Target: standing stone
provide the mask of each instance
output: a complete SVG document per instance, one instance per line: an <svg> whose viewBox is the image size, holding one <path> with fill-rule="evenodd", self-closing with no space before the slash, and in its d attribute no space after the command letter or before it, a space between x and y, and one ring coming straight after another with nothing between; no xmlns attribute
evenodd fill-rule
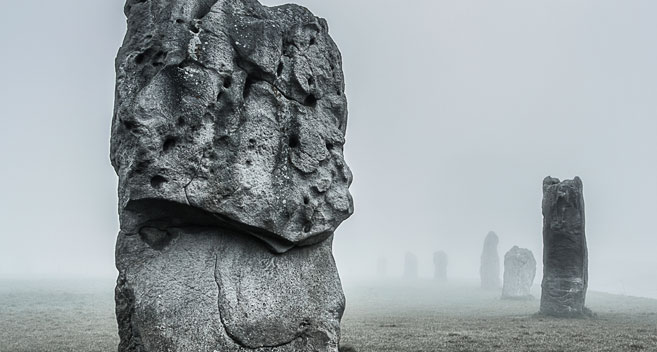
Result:
<svg viewBox="0 0 657 352"><path fill-rule="evenodd" d="M527 299L532 297L530 293L536 273L536 261L532 252L528 249L520 248L515 246L505 254L504 261L503 287L502 294L502 299Z"/></svg>
<svg viewBox="0 0 657 352"><path fill-rule="evenodd" d="M407 279L418 279L418 260L416 255L410 252L406 252L405 256L403 277Z"/></svg>
<svg viewBox="0 0 657 352"><path fill-rule="evenodd" d="M338 349L340 321L346 303L332 253L333 233L340 223L354 212L348 188L353 178L342 156L347 112L340 52L329 35L326 21L295 5L264 7L255 0L128 0L124 8L129 28L116 60L117 82L111 142L111 160L119 179L119 215L121 225L116 248L116 263L119 273L116 290L116 310L120 340L119 351L333 351Z"/></svg>
<svg viewBox="0 0 657 352"><path fill-rule="evenodd" d="M578 177L560 182L557 178L546 177L543 182L543 196L542 211L544 219L543 224L543 242L544 246L543 261L543 276L540 312L547 315L573 317L587 315L591 312L585 307L585 299L588 282L588 267L587 248L585 234L585 217L582 180Z"/></svg>
<svg viewBox="0 0 657 352"><path fill-rule="evenodd" d="M386 258L380 257L377 262L377 276L379 277L383 277L387 276L387 269L388 267Z"/></svg>
<svg viewBox="0 0 657 352"><path fill-rule="evenodd" d="M435 280L439 282L443 282L443 283L447 281L447 269L448 259L447 254L443 251L439 251L434 253L433 259L434 267L434 276Z"/></svg>
<svg viewBox="0 0 657 352"><path fill-rule="evenodd" d="M484 289L498 289L500 286L500 263L498 249L497 250L499 239L495 232L490 231L486 237L484 243L483 251L481 257L480 275L481 277L481 287Z"/></svg>

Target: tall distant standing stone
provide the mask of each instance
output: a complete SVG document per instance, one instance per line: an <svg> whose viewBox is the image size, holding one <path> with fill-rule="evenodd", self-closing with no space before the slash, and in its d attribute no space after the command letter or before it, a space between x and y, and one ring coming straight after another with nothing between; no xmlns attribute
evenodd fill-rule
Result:
<svg viewBox="0 0 657 352"><path fill-rule="evenodd" d="M129 28L116 60L117 82L111 142L111 161L119 177L118 208L121 225L116 251L116 265L119 271L116 290L116 306L121 352L198 351L338 351L340 319L346 305L331 249L334 229L354 211L348 188L353 178L343 158L347 112L340 52L328 33L327 23L296 4L266 8L254 0L128 0L124 8Z"/></svg>
<svg viewBox="0 0 657 352"><path fill-rule="evenodd" d="M544 246L543 261L544 266L540 312L547 315L573 317L587 315L591 312L585 307L585 299L588 282L588 267L587 248L585 234L585 217L582 180L578 177L560 182L557 178L546 177L543 182L543 196L542 211L544 219L543 224L543 242Z"/></svg>
<svg viewBox="0 0 657 352"><path fill-rule="evenodd" d="M481 287L484 289L498 289L500 286L500 263L498 251L498 245L499 239L495 232L490 231L485 239L481 259L480 273L481 281Z"/></svg>
<svg viewBox="0 0 657 352"><path fill-rule="evenodd" d="M447 282L447 271L448 259L447 254L443 251L439 251L434 253L433 259L434 267L434 279L439 282Z"/></svg>
<svg viewBox="0 0 657 352"><path fill-rule="evenodd" d="M536 261L532 252L528 249L520 248L515 246L505 254L504 261L503 287L502 292L502 298L507 299L521 299L532 298L530 293L536 272Z"/></svg>
<svg viewBox="0 0 657 352"><path fill-rule="evenodd" d="M377 264L377 276L379 277L383 277L387 276L388 266L387 259L382 257L378 259Z"/></svg>
<svg viewBox="0 0 657 352"><path fill-rule="evenodd" d="M418 260L416 255L408 251L405 255L404 266L404 270L403 277L407 279L418 279Z"/></svg>

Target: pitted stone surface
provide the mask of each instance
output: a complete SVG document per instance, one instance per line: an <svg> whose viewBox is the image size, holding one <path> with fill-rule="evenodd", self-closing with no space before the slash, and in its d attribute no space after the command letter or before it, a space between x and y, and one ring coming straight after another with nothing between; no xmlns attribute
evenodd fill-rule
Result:
<svg viewBox="0 0 657 352"><path fill-rule="evenodd" d="M329 35L326 21L316 17L303 7L288 5L270 8L262 6L254 0L155 0L141 1L129 0L125 8L128 19L128 33L116 59L117 71L116 105L112 129L112 163L120 177L119 193L120 209L133 208L141 214L139 200L170 201L202 209L227 221L242 224L278 252L283 252L297 244L316 243L328 237L354 210L348 189L353 176L342 158L347 112L340 53ZM136 233L151 220L122 211L122 230Z"/></svg>
<svg viewBox="0 0 657 352"><path fill-rule="evenodd" d="M543 182L543 201L542 206L543 220L543 241L544 245L543 262L543 276L540 312L547 315L570 317L586 316L592 313L585 306L585 300L588 283L588 254L585 233L585 214L583 194L583 185L580 178L576 177L572 180L561 181L555 178L546 177Z"/></svg>
<svg viewBox="0 0 657 352"><path fill-rule="evenodd" d="M268 8L253 0L128 0L124 8L129 28L116 60L117 82L111 141L111 160L119 179L119 214L121 229L117 240L116 263L119 273L115 295L121 352L198 351L243 351L276 352L309 351L337 352L344 298L331 250L334 230L354 211L348 188L353 178L343 158L347 113L340 51L329 36L327 22L295 4Z"/></svg>
<svg viewBox="0 0 657 352"><path fill-rule="evenodd" d="M528 249L521 248L514 246L504 255L504 270L503 281L502 298L507 299L527 299L532 298L530 293L536 273L536 261L532 252Z"/></svg>

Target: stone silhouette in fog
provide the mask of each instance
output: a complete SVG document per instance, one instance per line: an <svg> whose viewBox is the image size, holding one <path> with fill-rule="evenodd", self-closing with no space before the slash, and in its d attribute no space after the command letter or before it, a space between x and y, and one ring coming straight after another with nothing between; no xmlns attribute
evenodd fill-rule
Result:
<svg viewBox="0 0 657 352"><path fill-rule="evenodd" d="M500 286L500 263L498 251L498 244L499 240L497 234L490 230L485 239L481 259L480 273L481 283L481 287L484 289L498 289Z"/></svg>
<svg viewBox="0 0 657 352"><path fill-rule="evenodd" d="M530 293L536 273L536 261L532 252L528 249L521 248L514 246L504 255L504 268L503 281L502 298L507 299L527 299L532 297Z"/></svg>
<svg viewBox="0 0 657 352"><path fill-rule="evenodd" d="M585 233L585 215L582 180L578 177L560 182L557 178L546 177L543 182L543 200L542 204L543 222L543 275L540 313L548 315L570 317L575 317L591 314L585 306L585 300L588 283L588 257Z"/></svg>
<svg viewBox="0 0 657 352"><path fill-rule="evenodd" d="M329 35L326 21L295 4L268 8L253 0L209 1L129 0L124 8L129 28L116 60L117 80L111 142L111 161L119 178L118 207L121 226L117 241L116 263L119 273L116 290L116 310L120 341L119 351L311 351L337 351L345 301L331 249L334 229L354 211L348 189L353 177L343 158L347 112L340 52Z"/></svg>
<svg viewBox="0 0 657 352"><path fill-rule="evenodd" d="M386 258L380 257L377 261L377 276L379 277L383 277L387 276L388 264Z"/></svg>
<svg viewBox="0 0 657 352"><path fill-rule="evenodd" d="M448 259L447 254L443 251L439 251L434 253L433 257L434 269L434 279L439 282L447 282L447 271Z"/></svg>
<svg viewBox="0 0 657 352"><path fill-rule="evenodd" d="M418 260L416 255L408 251L405 255L404 264L404 268L403 277L407 279L414 279L418 278Z"/></svg>

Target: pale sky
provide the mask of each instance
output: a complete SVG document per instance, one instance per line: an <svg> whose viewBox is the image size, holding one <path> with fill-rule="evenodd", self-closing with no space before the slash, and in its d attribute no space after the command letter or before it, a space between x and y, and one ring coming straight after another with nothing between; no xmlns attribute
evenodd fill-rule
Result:
<svg viewBox="0 0 657 352"><path fill-rule="evenodd" d="M657 137L657 2L650 0L443 0L405 1L310 0L298 2L329 22L330 33L342 51L349 105L346 158L354 174L353 193L356 213L336 231L334 253L344 281L374 275L378 256L387 257L391 276L401 276L404 251L417 252L423 276L430 277L431 252L444 249L450 257L449 276L477 279L480 252L486 232L493 229L500 237L500 257L515 244L532 250L540 265L542 248L541 183L546 175L562 178L581 177L584 183L591 289L657 297L657 232L653 220L657 211ZM0 200L0 277L114 277L114 246L117 230L116 177L109 163L109 137L114 91L114 59L125 32L122 0L23 1L2 2L0 105L0 149L2 196ZM265 0L268 5L285 3Z"/></svg>

